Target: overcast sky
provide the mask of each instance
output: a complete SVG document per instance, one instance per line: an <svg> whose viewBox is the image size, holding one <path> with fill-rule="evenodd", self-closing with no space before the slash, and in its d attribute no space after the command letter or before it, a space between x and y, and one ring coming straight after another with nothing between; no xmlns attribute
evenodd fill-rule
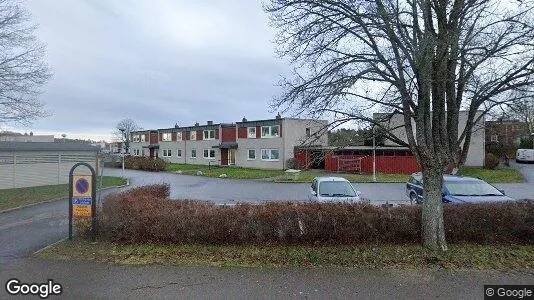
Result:
<svg viewBox="0 0 534 300"><path fill-rule="evenodd" d="M35 122L29 127L17 127L19 131L33 131L38 134L56 134L67 133L69 137L100 139L107 139L119 120L130 117L145 129L172 127L176 123L185 126L212 120L216 122L235 122L245 116L249 119L271 118L276 114L269 112L269 101L280 92L276 84L282 74L287 73L288 67L274 53L274 30L269 27L267 15L263 12L261 1L241 0L210 1L148 0L27 0L26 4L35 22L39 24L37 34L40 40L47 44L47 57L55 75L45 87L41 99L53 116Z"/></svg>

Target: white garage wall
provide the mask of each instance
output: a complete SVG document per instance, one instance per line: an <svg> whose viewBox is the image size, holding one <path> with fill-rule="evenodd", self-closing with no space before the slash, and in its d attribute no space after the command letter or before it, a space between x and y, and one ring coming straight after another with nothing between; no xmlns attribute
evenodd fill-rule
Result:
<svg viewBox="0 0 534 300"><path fill-rule="evenodd" d="M68 175L73 165L79 162L85 162L95 168L96 164L96 153L88 151L22 151L20 152L0 152L0 189L18 188L47 185L66 184L69 180ZM81 166L76 170L76 174L85 174L89 175L90 171L87 167Z"/></svg>

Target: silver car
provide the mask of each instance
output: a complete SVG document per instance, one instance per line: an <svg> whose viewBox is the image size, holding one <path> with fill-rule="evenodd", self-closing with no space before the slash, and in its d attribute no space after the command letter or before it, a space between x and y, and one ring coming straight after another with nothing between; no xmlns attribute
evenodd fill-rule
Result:
<svg viewBox="0 0 534 300"><path fill-rule="evenodd" d="M338 177L317 177L313 179L310 189L311 189L311 196L308 198L312 201L321 202L359 202L361 199L361 192L356 190L350 182L344 178Z"/></svg>

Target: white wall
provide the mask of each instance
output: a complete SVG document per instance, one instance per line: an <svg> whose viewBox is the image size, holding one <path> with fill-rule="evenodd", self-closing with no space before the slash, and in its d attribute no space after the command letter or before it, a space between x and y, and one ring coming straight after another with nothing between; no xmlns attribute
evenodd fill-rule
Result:
<svg viewBox="0 0 534 300"><path fill-rule="evenodd" d="M88 151L22 151L18 152L0 152L0 189L21 188L35 186L65 184L69 182L68 174L73 165L79 162L84 162L89 163L94 169L96 166L96 153ZM85 167L81 166L76 170L76 174L90 174L90 171Z"/></svg>
<svg viewBox="0 0 534 300"><path fill-rule="evenodd" d="M474 125L473 129L468 153L466 159L465 166L483 166L485 157L485 143L484 122L484 118L481 118L481 121ZM394 114L391 118L388 124L389 128L394 128L404 123L404 117L400 114ZM405 127L399 127L401 128L392 129L391 133L400 139L406 142L408 141ZM459 125L458 123L459 136L465 128L467 120L467 111L461 111L459 117ZM398 144L390 140L385 140L385 146L398 146ZM414 129L414 135L416 134L415 125L415 121L412 120L412 126ZM476 115L475 119L483 113L479 111Z"/></svg>

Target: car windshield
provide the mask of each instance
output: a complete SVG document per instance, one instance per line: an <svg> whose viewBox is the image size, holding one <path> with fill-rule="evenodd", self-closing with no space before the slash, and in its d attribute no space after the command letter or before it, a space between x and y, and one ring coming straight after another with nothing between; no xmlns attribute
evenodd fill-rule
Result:
<svg viewBox="0 0 534 300"><path fill-rule="evenodd" d="M351 184L345 181L326 181L320 183L319 190L321 196L336 197L355 197L356 194Z"/></svg>
<svg viewBox="0 0 534 300"><path fill-rule="evenodd" d="M445 186L451 195L462 196L493 196L491 195L500 196L504 195L500 191L493 186L485 182L481 181L456 181L454 182L445 182Z"/></svg>

